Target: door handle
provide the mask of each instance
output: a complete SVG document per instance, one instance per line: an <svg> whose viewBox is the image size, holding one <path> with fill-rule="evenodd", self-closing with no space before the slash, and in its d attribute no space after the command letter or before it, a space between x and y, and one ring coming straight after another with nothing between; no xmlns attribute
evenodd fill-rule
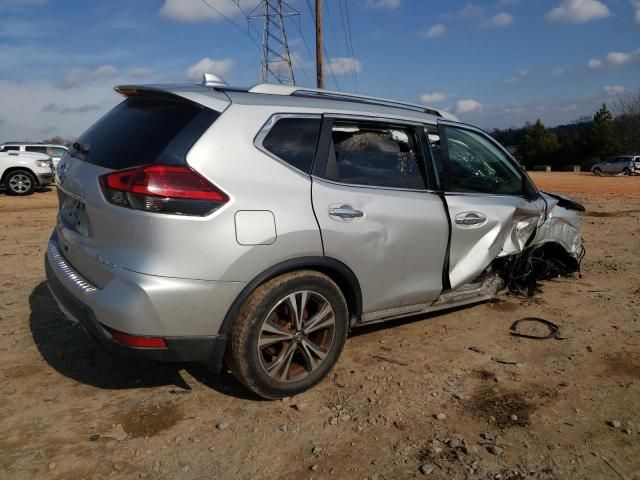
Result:
<svg viewBox="0 0 640 480"><path fill-rule="evenodd" d="M463 213L456 215L455 220L456 225L470 226L479 225L485 223L487 218L483 215L477 213L471 212L469 213Z"/></svg>
<svg viewBox="0 0 640 480"><path fill-rule="evenodd" d="M359 218L364 216L364 212L356 208L349 205L344 205L337 207L329 207L329 215L333 217L338 217L342 219L350 219Z"/></svg>

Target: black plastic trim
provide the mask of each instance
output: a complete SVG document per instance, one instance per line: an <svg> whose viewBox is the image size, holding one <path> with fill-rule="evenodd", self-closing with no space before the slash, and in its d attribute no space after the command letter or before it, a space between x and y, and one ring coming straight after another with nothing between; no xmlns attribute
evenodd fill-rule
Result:
<svg viewBox="0 0 640 480"><path fill-rule="evenodd" d="M215 373L219 373L222 368L224 352L226 347L227 337L223 335L184 337L163 337L167 344L167 348L132 348L115 341L109 332L97 319L91 308L72 295L57 277L50 266L47 253L45 256L45 268L48 286L56 300L76 319L87 333L101 344L114 351L136 358L153 361L174 362L200 362L204 364Z"/></svg>
<svg viewBox="0 0 640 480"><path fill-rule="evenodd" d="M258 286L275 277L285 273L306 269L310 269L328 273L335 272L346 282L354 297L349 305L350 299L346 297L350 312L350 316L360 316L362 312L362 296L359 281L351 269L341 262L329 257L312 256L297 258L285 261L271 267L260 274L247 284L236 298L225 316L219 331L219 335L227 337L234 319L237 315L243 303ZM346 295L344 289L345 285L339 285L345 282L336 282Z"/></svg>

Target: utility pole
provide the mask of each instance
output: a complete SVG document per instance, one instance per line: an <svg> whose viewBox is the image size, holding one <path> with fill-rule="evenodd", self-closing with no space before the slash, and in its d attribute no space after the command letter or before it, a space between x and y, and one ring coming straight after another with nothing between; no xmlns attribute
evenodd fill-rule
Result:
<svg viewBox="0 0 640 480"><path fill-rule="evenodd" d="M316 70L317 88L321 89L324 88L323 67L323 56L322 33L322 0L315 0L315 31L316 35L315 39L316 47Z"/></svg>
<svg viewBox="0 0 640 480"><path fill-rule="evenodd" d="M262 0L249 15L248 20L262 19L264 27L263 31L261 63L261 82L266 83L273 81L283 84L295 85L294 72L286 35L284 23L284 18L299 15L297 11L291 7L283 0Z"/></svg>

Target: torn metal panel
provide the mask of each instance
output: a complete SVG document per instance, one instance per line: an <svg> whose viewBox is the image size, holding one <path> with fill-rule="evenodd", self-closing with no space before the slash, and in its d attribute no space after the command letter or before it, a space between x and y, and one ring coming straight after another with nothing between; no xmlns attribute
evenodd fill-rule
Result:
<svg viewBox="0 0 640 480"><path fill-rule="evenodd" d="M560 206L567 201L576 203L565 197L540 193L547 203L547 213L543 223L538 227L535 237L532 242L532 245L539 245L550 242L554 242L560 244L573 258L578 258L582 253L581 220L577 207L570 209Z"/></svg>
<svg viewBox="0 0 640 480"><path fill-rule="evenodd" d="M450 288L455 289L470 282L479 276L496 258L512 255L522 251L544 216L546 202L541 198L532 201L521 197L477 195L446 195L452 224L452 229L449 265ZM483 220L468 224L464 221L475 215Z"/></svg>

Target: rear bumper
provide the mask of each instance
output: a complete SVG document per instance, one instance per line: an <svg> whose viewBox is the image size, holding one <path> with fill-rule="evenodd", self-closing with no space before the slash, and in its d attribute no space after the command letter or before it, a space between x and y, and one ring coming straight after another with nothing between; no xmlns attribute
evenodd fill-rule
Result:
<svg viewBox="0 0 640 480"><path fill-rule="evenodd" d="M144 289L131 287L127 289L134 298L124 298L121 287L115 290L121 297L114 297L113 292L108 291L108 285L103 289L98 288L86 280L66 262L58 249L57 236L55 231L51 238L45 258L45 268L48 285L53 296L63 312L71 321L79 323L87 333L102 344L113 350L138 358L157 361L190 362L200 362L206 364L210 370L217 372L221 371L227 340L225 335L184 335L167 334L164 322L159 322L155 309L149 309L147 318L141 317L140 304L147 305L151 298L136 298L144 296ZM167 348L135 348L122 344L111 335L109 328L121 331L131 335L161 337L166 341ZM189 330L189 319L186 313L180 318L174 318L175 327ZM174 291L178 302L185 292L176 287ZM213 312L209 315L223 317L226 312ZM163 291L164 300L169 301L166 291ZM105 305L111 304L111 310L105 311ZM126 308L133 303L138 304L131 308ZM212 322L211 331L217 331L212 325L216 322ZM157 330L152 329L154 324L158 325Z"/></svg>

